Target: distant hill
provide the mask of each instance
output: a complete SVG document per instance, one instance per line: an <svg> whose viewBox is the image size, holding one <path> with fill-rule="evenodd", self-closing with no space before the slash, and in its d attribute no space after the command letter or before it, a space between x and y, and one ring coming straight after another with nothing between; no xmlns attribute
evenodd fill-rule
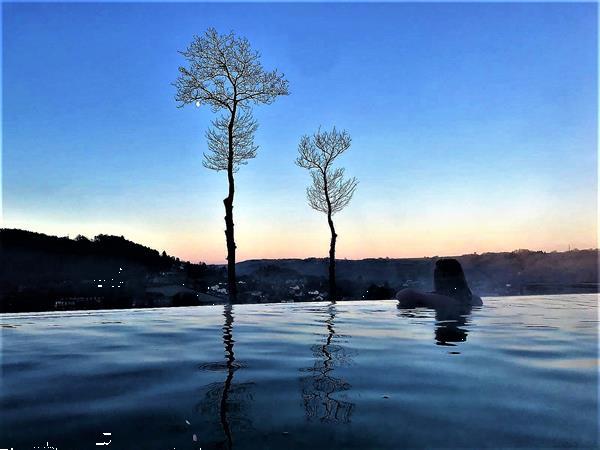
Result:
<svg viewBox="0 0 600 450"><path fill-rule="evenodd" d="M596 291L598 281L598 249L564 251L562 252L549 252L522 250L510 252L475 254L456 256L463 266L469 283L475 291L483 295L500 295L526 293L537 290L541 292ZM355 260L340 260L336 263L338 278L341 284L345 284L350 292L358 292L365 289L369 284L386 284L395 289L405 286L413 286L427 290L432 289L432 277L434 264L438 257L397 259L383 258ZM308 276L327 277L327 258L309 258L303 259L251 260L238 263L237 270L240 276L252 276L262 273L268 269L273 272L277 269L291 278L293 273L297 276Z"/></svg>

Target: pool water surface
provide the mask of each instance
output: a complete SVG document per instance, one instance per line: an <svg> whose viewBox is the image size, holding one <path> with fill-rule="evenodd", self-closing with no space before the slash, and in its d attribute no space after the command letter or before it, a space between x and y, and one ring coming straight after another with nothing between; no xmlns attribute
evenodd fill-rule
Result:
<svg viewBox="0 0 600 450"><path fill-rule="evenodd" d="M153 309L5 314L0 316L2 349L0 447L16 450L53 447L60 450L101 448L136 449L183 449L380 448L598 448L598 334L597 295L573 295L484 298L485 306L461 315L442 315L426 309L398 309L396 301L240 305Z"/></svg>

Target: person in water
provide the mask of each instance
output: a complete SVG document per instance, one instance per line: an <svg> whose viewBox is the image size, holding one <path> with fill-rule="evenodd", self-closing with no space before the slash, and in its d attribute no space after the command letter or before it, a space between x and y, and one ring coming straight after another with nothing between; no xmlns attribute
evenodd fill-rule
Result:
<svg viewBox="0 0 600 450"><path fill-rule="evenodd" d="M430 293L426 293L411 289L403 289L396 294L396 298L399 302L399 306L406 307L416 307L421 306L435 309L460 308L483 305L481 298L473 294L469 288L463 271L461 265L456 259L450 258L444 258L436 261L434 273L434 291Z"/></svg>

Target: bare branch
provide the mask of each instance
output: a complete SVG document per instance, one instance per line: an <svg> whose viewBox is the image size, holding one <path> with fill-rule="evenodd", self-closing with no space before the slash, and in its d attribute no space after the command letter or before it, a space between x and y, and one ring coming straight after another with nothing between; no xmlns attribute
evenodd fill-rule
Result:
<svg viewBox="0 0 600 450"><path fill-rule="evenodd" d="M271 104L279 95L288 95L288 82L279 71L265 71L260 62L260 53L252 50L246 38L238 38L232 33L221 35L213 28L209 28L202 37L195 36L188 49L180 53L187 59L188 67L179 67L180 74L174 84L177 92L175 98L181 106L192 103L207 104L215 112L221 109L227 109L232 112L235 105L246 109L251 104Z"/></svg>
<svg viewBox="0 0 600 450"><path fill-rule="evenodd" d="M234 122L232 133L233 146L234 150L232 162L233 166L233 171L237 172L239 166L247 164L248 160L255 157L258 146L254 144L254 134L258 127L258 123L254 120L250 111L243 111ZM213 127L206 131L206 136L210 153L204 153L203 165L207 168L218 171L223 170L227 170L229 161L229 134L229 119L225 116L221 116L211 122Z"/></svg>

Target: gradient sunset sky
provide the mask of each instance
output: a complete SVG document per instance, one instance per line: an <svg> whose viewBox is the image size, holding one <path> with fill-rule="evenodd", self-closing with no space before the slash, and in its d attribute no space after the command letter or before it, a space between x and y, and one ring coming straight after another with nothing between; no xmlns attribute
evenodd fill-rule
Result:
<svg viewBox="0 0 600 450"><path fill-rule="evenodd" d="M267 69L278 68L289 79L291 96L279 98L273 105L256 107L258 156L238 172L234 213L239 259L327 256L328 230L325 216L310 209L304 197L310 175L294 165L299 138L321 126L344 128L354 137L352 147L338 162L361 181L352 203L336 217L339 258L434 256L519 249L560 250L597 247L597 6L593 4L508 3L266 4L108 4L3 4L3 9L3 226L63 235L113 233L190 261L225 262L223 199L226 194L226 174L203 169L204 134L213 115L209 108L176 108L173 83L184 60L178 52L209 27L247 37Z"/></svg>

